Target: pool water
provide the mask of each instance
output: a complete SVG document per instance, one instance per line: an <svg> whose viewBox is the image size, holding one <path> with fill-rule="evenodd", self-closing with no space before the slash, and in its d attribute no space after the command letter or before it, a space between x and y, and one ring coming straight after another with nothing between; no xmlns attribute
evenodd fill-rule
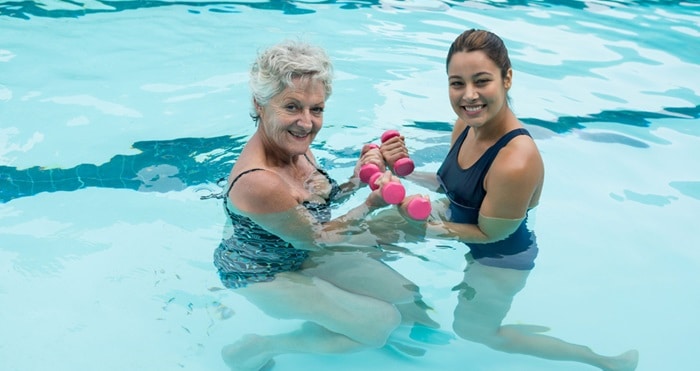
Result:
<svg viewBox="0 0 700 371"><path fill-rule="evenodd" d="M700 55L696 52L700 31L700 4L688 1L307 1L0 1L0 334L1 370L226 370L219 350L247 333L272 334L295 330L301 322L271 319L234 292L223 289L211 260L225 224L217 180L226 175L254 126L249 116L248 67L258 50L285 38L302 38L325 47L334 62L336 77L323 128L312 150L336 180L349 177L361 144L376 140L385 129L400 129L420 170L435 171L446 154L454 114L448 104L444 60L450 42L466 28L486 28L499 34L508 45L515 72L511 96L513 109L534 136L547 168L544 192L533 217L540 253L525 286L515 297L504 323L546 326L550 335L611 356L633 348L640 351L639 371L685 370L695 363L693 346L699 332L700 238L695 233L700 204ZM419 357L389 348L343 355L288 354L277 357L275 370L591 370L591 366L499 352L453 336L450 327L457 294L450 289L462 279L464 247L437 241L405 246L425 259L406 256L387 263L419 286L441 330L410 334L401 328L392 339L426 352ZM408 193L421 190L407 182Z"/></svg>

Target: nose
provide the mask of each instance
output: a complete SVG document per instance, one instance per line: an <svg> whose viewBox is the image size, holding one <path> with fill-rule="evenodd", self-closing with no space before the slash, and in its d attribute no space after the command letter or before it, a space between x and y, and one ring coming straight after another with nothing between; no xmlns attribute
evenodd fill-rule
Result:
<svg viewBox="0 0 700 371"><path fill-rule="evenodd" d="M310 109L303 109L300 114L300 117L298 121L299 126L305 127L305 128L313 126L312 121L312 117L313 117L311 112Z"/></svg>
<svg viewBox="0 0 700 371"><path fill-rule="evenodd" d="M463 99L470 101L475 100L478 98L478 91L476 87L471 84L467 84L467 85L464 92Z"/></svg>

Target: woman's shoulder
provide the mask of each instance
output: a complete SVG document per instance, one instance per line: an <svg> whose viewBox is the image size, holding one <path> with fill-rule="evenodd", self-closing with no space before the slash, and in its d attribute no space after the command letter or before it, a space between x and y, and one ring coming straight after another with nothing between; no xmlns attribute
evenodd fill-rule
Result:
<svg viewBox="0 0 700 371"><path fill-rule="evenodd" d="M292 193L289 186L283 178L276 172L270 169L259 167L252 167L254 168L238 170L234 168L231 174L233 180L228 193L229 200L238 209L244 212L253 213L269 213L285 211L300 204L298 200Z"/></svg>
<svg viewBox="0 0 700 371"><path fill-rule="evenodd" d="M505 165L506 168L525 166L529 167L541 165L542 159L538 147L532 138L528 135L517 135L510 140L504 147L500 149L496 161L501 165Z"/></svg>
<svg viewBox="0 0 700 371"><path fill-rule="evenodd" d="M537 145L525 127L521 125L509 131L509 134L515 134L498 152L491 169L509 178L522 176L525 173L538 173L542 171L544 165Z"/></svg>

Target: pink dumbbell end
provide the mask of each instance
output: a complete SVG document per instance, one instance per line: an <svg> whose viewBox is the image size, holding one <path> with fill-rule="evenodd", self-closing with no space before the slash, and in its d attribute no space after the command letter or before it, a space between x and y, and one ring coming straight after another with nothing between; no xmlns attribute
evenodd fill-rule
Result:
<svg viewBox="0 0 700 371"><path fill-rule="evenodd" d="M405 189L402 184L397 182L391 181L383 186L382 191L382 196L385 201L389 204L399 204L405 197ZM376 180L383 174L380 172L376 172L378 173L373 174L368 183L371 189L375 190L379 188L379 186L375 184Z"/></svg>
<svg viewBox="0 0 700 371"><path fill-rule="evenodd" d="M414 162L409 158L404 157L398 160L394 164L393 169L396 175L400 176L404 176L408 175L412 173L415 167Z"/></svg>
<svg viewBox="0 0 700 371"><path fill-rule="evenodd" d="M378 171L378 172L372 174L367 182L372 190L375 190L379 188L380 187L376 184L375 183L378 178L382 175L382 172Z"/></svg>
<svg viewBox="0 0 700 371"><path fill-rule="evenodd" d="M361 166L359 173L359 176L361 181L365 183L370 183L371 185L370 181L371 177L376 174L381 174L381 170L380 169L377 165L370 163Z"/></svg>
<svg viewBox="0 0 700 371"><path fill-rule="evenodd" d="M399 204L404 199L406 194L405 189L400 183L396 182L389 182L384 184L382 188L382 196L385 201L389 204Z"/></svg>
<svg viewBox="0 0 700 371"><path fill-rule="evenodd" d="M420 197L421 198L415 198L410 201L406 207L406 211L409 216L413 219L418 220L426 220L430 214L432 209L430 201L424 198Z"/></svg>
<svg viewBox="0 0 700 371"><path fill-rule="evenodd" d="M392 138L400 135L398 131L396 130L388 130L384 132L381 137L381 142L383 143L388 140Z"/></svg>

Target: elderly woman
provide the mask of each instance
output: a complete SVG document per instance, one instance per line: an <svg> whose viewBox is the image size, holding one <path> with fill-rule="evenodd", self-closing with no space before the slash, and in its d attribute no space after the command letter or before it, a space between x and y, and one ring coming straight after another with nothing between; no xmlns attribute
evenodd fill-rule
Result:
<svg viewBox="0 0 700 371"><path fill-rule="evenodd" d="M253 97L253 116L257 128L231 170L225 200L225 209L230 219L229 232L215 252L215 264L223 283L274 318L307 320L296 332L270 336L248 335L221 350L224 361L233 369L256 370L266 366L276 354L296 352L337 353L384 346L390 334L403 322L422 320L409 317L421 307L415 285L370 255L377 243L361 226L366 216L376 209L386 206L379 189L370 193L364 203L335 219L330 218L331 203L356 188L359 183L356 179L359 166L369 162L385 167L379 150L365 148L351 180L341 186L319 167L309 147L322 127L326 101L331 93L332 65L323 49L302 42L286 41L261 52L250 70L250 85ZM386 171L376 183L380 185L396 178ZM431 323L426 315L421 322Z"/></svg>

